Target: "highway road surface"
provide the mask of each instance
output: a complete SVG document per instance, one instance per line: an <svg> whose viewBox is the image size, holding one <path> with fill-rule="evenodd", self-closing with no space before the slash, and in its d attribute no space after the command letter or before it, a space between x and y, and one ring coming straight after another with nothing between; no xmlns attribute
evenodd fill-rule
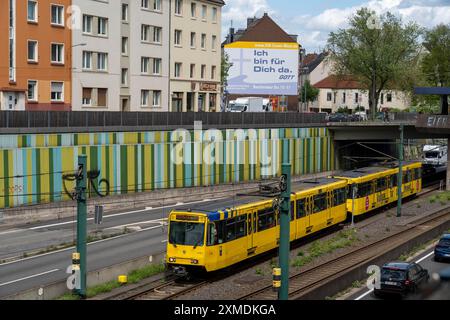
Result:
<svg viewBox="0 0 450 320"><path fill-rule="evenodd" d="M105 216L101 229L131 227L137 227L135 232L124 234L118 236L89 243L88 248L88 272L136 258L159 253L165 251L167 238L165 222L170 211L174 208L200 207L204 210L213 210L232 206L235 201L233 198L219 199L179 204L169 207L117 213ZM71 262L71 254L75 251L75 247L65 249L20 259L15 261L0 264L0 298L19 292L68 278L66 271ZM74 239L75 223L69 219L65 219L0 231L0 244L2 258L53 244L55 245L65 241ZM94 225L91 217L87 224L90 231L94 230L100 226Z"/></svg>
<svg viewBox="0 0 450 320"><path fill-rule="evenodd" d="M427 250L426 251L413 259L413 261L421 265L423 268L428 270L430 277L429 283L419 289L417 294L409 294L403 299L408 300L450 300L450 283L437 280L436 275L446 269L450 268L450 262L435 262L433 258L434 256L434 248ZM369 290L368 288L365 288L350 296L347 300L370 300L393 299L399 299L399 297L391 295L381 298L375 297L373 290Z"/></svg>

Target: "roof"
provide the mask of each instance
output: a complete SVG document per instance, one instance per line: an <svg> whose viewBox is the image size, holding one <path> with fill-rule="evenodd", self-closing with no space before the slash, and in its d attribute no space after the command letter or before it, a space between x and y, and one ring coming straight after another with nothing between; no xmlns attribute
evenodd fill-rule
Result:
<svg viewBox="0 0 450 320"><path fill-rule="evenodd" d="M320 81L312 85L315 87L321 89L362 89L363 85L357 80L354 77L350 76L341 76L331 75Z"/></svg>
<svg viewBox="0 0 450 320"><path fill-rule="evenodd" d="M258 19L247 28L239 39L239 41L264 42L297 42L288 34L277 24L265 13L262 18Z"/></svg>
<svg viewBox="0 0 450 320"><path fill-rule="evenodd" d="M367 175L381 172L386 171L391 169L392 168L380 167L364 167L366 168L354 169L356 170L345 171L337 175L341 177L352 178L357 178L362 177Z"/></svg>
<svg viewBox="0 0 450 320"><path fill-rule="evenodd" d="M226 3L222 0L204 0L204 1L213 3L219 5L224 6L225 4Z"/></svg>
<svg viewBox="0 0 450 320"><path fill-rule="evenodd" d="M311 73L313 71L318 67L328 54L327 52L323 52L319 54L307 54L303 62L303 65L300 65L299 68L305 68L307 69L307 73ZM305 71L301 70L302 73L305 73Z"/></svg>
<svg viewBox="0 0 450 320"><path fill-rule="evenodd" d="M262 196L239 196L234 199L213 201L206 203L195 204L192 208L180 208L176 210L177 212L184 211L196 212L201 213L205 213L211 221L220 220L220 210L224 213L225 218L227 218L229 213L236 207L245 205L259 201L272 201L272 197ZM315 188L339 182L344 182L344 180L333 178L320 178L316 179L310 179L292 183L292 192L297 192Z"/></svg>
<svg viewBox="0 0 450 320"><path fill-rule="evenodd" d="M403 270L407 270L411 263L405 262L390 262L383 265L383 268L387 267L388 268L393 268Z"/></svg>

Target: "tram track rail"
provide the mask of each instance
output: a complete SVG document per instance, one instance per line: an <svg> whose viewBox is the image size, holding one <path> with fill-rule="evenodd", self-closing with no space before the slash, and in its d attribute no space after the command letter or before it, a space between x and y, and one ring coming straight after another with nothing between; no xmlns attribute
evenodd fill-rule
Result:
<svg viewBox="0 0 450 320"><path fill-rule="evenodd" d="M426 231L444 224L450 221L450 208L447 207L427 217L422 218L413 223L405 226L406 228L382 239L356 249L341 256L330 260L322 264L308 269L289 277L289 299L298 299L315 289L323 286L346 273L351 272L355 268L370 261L384 253L394 249L407 242L419 236ZM277 300L277 293L273 291L272 286L269 285L242 296L237 300Z"/></svg>

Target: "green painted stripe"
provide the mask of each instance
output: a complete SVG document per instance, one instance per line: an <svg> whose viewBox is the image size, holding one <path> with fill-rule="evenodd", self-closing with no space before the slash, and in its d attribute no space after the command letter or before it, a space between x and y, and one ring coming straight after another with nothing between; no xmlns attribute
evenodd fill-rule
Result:
<svg viewBox="0 0 450 320"><path fill-rule="evenodd" d="M41 149L36 149L36 173L36 184L37 202L40 203L41 201L41 177L38 173L42 173L41 168L41 159L40 155Z"/></svg>
<svg viewBox="0 0 450 320"><path fill-rule="evenodd" d="M4 197L5 207L8 208L10 206L9 199L10 190L9 185L9 178L5 178L4 181L4 193L5 199ZM4 150L3 152L4 164L3 162L4 175L5 177L9 177L9 167L8 150Z"/></svg>
<svg viewBox="0 0 450 320"><path fill-rule="evenodd" d="M128 185L128 179L127 156L127 146L120 146L120 171L121 183L120 187L121 193L127 193Z"/></svg>
<svg viewBox="0 0 450 320"><path fill-rule="evenodd" d="M49 151L49 172L52 174L48 175L49 181L49 189L50 195L49 199L51 203L52 202L54 201L54 169L53 152L53 148L50 148Z"/></svg>
<svg viewBox="0 0 450 320"><path fill-rule="evenodd" d="M155 187L155 167L154 169L155 164L154 153L154 148L155 146L156 145L152 144L150 146L150 157L149 161L151 161L151 166L150 164L151 172L151 177L152 179L150 181L150 188L152 191Z"/></svg>

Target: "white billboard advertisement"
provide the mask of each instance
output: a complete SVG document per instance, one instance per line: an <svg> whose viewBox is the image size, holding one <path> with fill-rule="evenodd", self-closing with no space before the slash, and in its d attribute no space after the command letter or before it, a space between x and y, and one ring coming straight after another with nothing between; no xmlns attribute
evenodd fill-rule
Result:
<svg viewBox="0 0 450 320"><path fill-rule="evenodd" d="M281 95L298 95L298 73L299 45L296 43L278 43L256 42L235 42L225 46L225 53L228 55L229 61L232 65L229 71L227 91L231 94L236 94Z"/></svg>

